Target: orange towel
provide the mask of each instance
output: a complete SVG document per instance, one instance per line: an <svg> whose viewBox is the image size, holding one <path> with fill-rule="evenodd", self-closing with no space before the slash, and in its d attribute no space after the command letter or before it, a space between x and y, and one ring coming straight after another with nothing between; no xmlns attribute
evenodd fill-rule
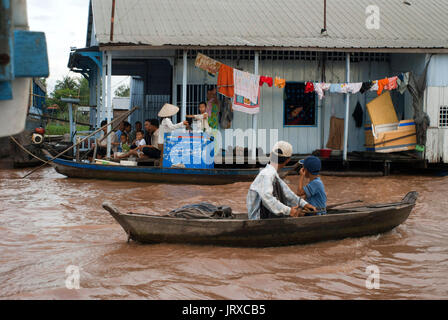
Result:
<svg viewBox="0 0 448 320"><path fill-rule="evenodd" d="M284 88L286 84L286 80L284 79L280 79L282 78L275 77L275 81L274 85L279 88Z"/></svg>
<svg viewBox="0 0 448 320"><path fill-rule="evenodd" d="M230 67L222 63L219 69L217 84L218 88L218 92L222 94L227 97L232 98L234 97L234 87L233 68Z"/></svg>
<svg viewBox="0 0 448 320"><path fill-rule="evenodd" d="M377 92L378 96L381 95L382 92L385 87L389 85L389 80L388 78L384 78L386 79L378 80L378 90Z"/></svg>

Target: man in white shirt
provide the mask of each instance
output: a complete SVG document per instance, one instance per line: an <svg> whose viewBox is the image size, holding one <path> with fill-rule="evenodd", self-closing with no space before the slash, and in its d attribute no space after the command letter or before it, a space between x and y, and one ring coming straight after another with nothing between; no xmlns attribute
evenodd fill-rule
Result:
<svg viewBox="0 0 448 320"><path fill-rule="evenodd" d="M301 213L299 207L314 211L316 211L316 208L297 196L279 176L278 171L285 167L290 160L292 153L292 147L288 142L280 141L275 144L270 156L270 163L263 169L259 173L254 181L251 185L248 192L246 202L248 213L248 218L252 220L278 218L287 216L298 217Z"/></svg>

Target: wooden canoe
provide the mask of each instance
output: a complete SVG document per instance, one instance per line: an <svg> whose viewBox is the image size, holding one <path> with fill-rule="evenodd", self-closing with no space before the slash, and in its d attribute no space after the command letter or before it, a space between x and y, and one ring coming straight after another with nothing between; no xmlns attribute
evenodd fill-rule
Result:
<svg viewBox="0 0 448 320"><path fill-rule="evenodd" d="M337 210L329 209L327 215L295 218L268 219L264 220L247 220L247 214L235 214L235 219L189 219L165 217L147 214L129 213L122 213L110 203L103 203L103 208L107 210L122 227L127 234L129 239L142 243L172 243L231 246L240 247L267 247L303 244L354 237L359 237L380 234L391 230L404 222L412 211L418 196L418 192L410 192L400 202L383 204L368 205Z"/></svg>
<svg viewBox="0 0 448 320"><path fill-rule="evenodd" d="M138 166L134 167L117 165L108 165L78 162L57 158L52 163L56 171L61 174L71 178L119 180L143 182L185 184L211 185L228 184L236 182L246 182L253 181L261 168L251 168L247 169L243 168L236 169L230 168L200 169L168 168L149 166ZM292 167L285 167L281 173L288 173Z"/></svg>

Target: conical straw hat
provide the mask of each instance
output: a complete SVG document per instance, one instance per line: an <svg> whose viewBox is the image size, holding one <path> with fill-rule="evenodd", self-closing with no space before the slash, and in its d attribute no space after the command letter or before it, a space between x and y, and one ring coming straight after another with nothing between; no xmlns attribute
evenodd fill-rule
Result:
<svg viewBox="0 0 448 320"><path fill-rule="evenodd" d="M171 104L165 104L160 111L159 110L158 116L162 118L169 117L173 116L174 115L179 111L179 107L175 106Z"/></svg>

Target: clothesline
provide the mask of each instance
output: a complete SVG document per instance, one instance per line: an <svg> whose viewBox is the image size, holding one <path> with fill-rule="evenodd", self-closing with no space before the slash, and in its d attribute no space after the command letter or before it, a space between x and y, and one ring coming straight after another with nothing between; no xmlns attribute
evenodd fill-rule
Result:
<svg viewBox="0 0 448 320"><path fill-rule="evenodd" d="M270 87L274 86L283 89L286 85L286 80L280 77L262 76L253 74L235 69L198 52L195 64L195 66L214 75L218 72L218 78L217 85L219 93L233 99L233 106L235 110L253 114L259 112L260 98L260 89L265 83ZM319 82L306 82L305 93L310 93L314 92L318 95L319 99L323 99L326 91L333 93L351 94L362 93L369 91L376 91L379 96L385 90L393 90L398 89L402 95L406 89L409 81L409 72L378 80L374 80L363 82L335 83Z"/></svg>

